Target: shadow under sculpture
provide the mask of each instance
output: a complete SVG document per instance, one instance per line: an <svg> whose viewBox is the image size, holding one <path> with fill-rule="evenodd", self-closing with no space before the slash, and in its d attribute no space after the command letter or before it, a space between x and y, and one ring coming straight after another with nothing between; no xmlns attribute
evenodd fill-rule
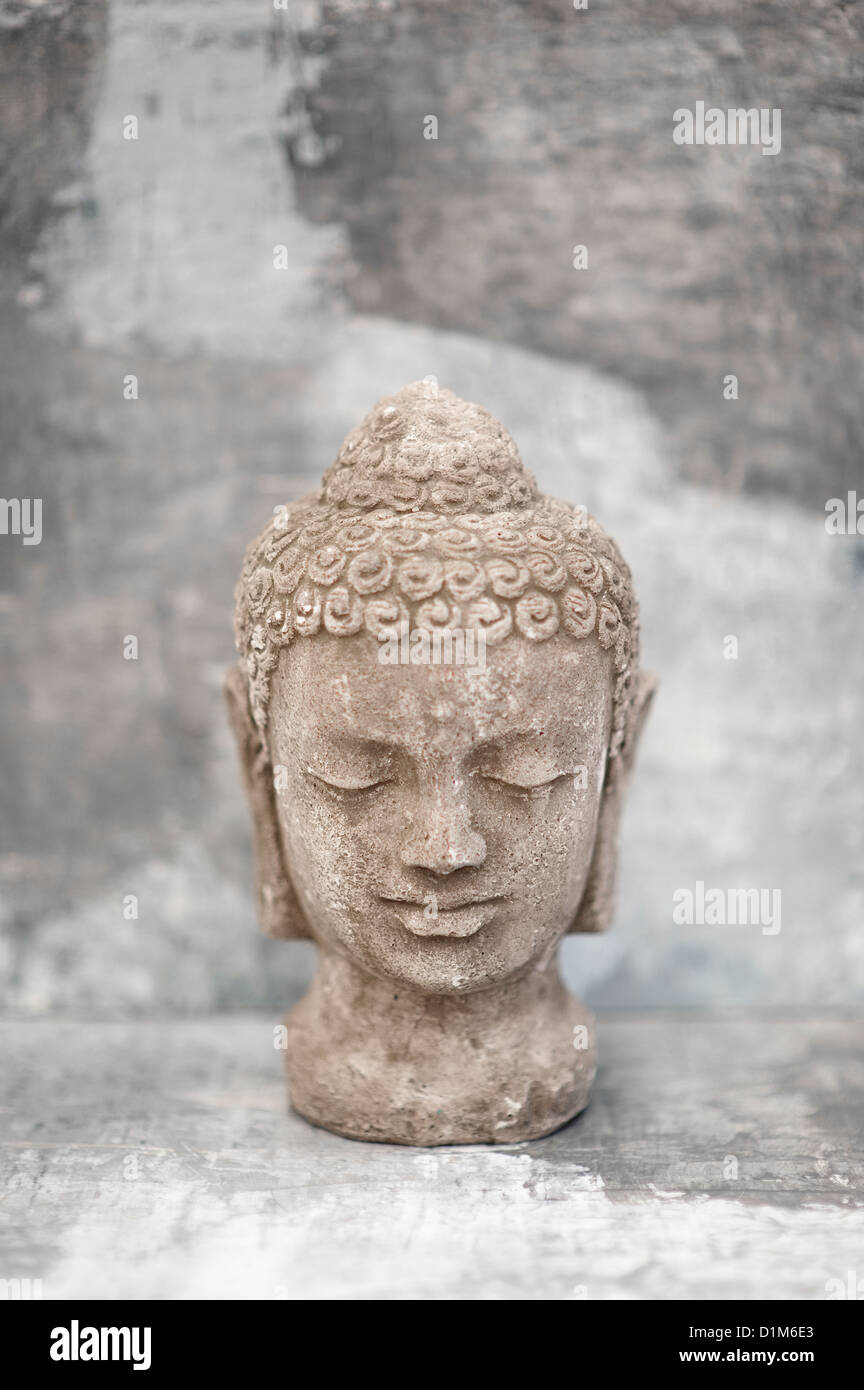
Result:
<svg viewBox="0 0 864 1390"><path fill-rule="evenodd" d="M271 937L311 937L319 948L318 971L306 995L287 1017L286 1072L291 1103L308 1120L352 1138L419 1145L519 1141L548 1134L585 1108L595 1071L594 1020L560 982L556 950L564 933L603 931L611 918L619 816L637 742L654 686L638 667L638 614L629 571L615 545L585 509L541 495L506 430L485 411L427 379L381 401L344 442L319 490L282 509L249 548L237 590L236 633L241 660L226 676L226 693L253 821L259 916ZM474 636L477 644L437 661L430 636L445 631Z"/></svg>

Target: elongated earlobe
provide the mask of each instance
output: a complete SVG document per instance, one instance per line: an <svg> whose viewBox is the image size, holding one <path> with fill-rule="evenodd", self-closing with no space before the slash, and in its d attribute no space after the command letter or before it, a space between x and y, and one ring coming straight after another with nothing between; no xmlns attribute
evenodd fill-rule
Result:
<svg viewBox="0 0 864 1390"><path fill-rule="evenodd" d="M252 819L257 901L260 926L267 935L279 939L310 938L311 934L285 865L276 809L272 767L268 750L250 711L245 675L239 663L225 674L224 690L229 717L238 750L246 795Z"/></svg>
<svg viewBox="0 0 864 1390"><path fill-rule="evenodd" d="M608 764L593 856L585 891L575 919L568 931L575 933L603 932L610 925L615 905L615 884L617 864L619 822L640 736L653 699L657 684L656 679L643 671L639 677L639 686L631 709L621 753Z"/></svg>

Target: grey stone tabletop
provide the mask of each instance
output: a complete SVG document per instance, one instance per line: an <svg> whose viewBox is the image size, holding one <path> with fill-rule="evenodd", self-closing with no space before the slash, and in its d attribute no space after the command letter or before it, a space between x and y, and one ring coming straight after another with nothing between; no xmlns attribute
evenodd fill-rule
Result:
<svg viewBox="0 0 864 1390"><path fill-rule="evenodd" d="M117 1023L17 1021L1 1025L4 1085L0 1235L2 1278L40 1280L43 1298L282 1299L825 1299L855 1296L864 1270L864 1209L861 1144L864 1041L862 1024L843 1017L657 1011L600 1014L600 1072L590 1107L583 1115L547 1139L513 1146L421 1149L359 1143L329 1134L286 1112L275 1016L224 1015L195 1020Z"/></svg>

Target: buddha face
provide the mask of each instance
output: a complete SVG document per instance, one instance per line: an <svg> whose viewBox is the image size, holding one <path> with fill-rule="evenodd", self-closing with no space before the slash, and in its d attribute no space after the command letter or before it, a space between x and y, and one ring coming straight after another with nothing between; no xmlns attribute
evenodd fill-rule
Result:
<svg viewBox="0 0 864 1390"><path fill-rule="evenodd" d="M537 645L515 636L487 652L486 667L380 664L378 644L366 633L339 638L322 632L284 652L272 678L269 714L270 757L277 774L277 811L286 864L307 920L320 945L345 954L377 976L439 994L464 994L514 977L548 958L577 913L592 860L610 734L613 675L610 656L595 640L574 642L562 633Z"/></svg>

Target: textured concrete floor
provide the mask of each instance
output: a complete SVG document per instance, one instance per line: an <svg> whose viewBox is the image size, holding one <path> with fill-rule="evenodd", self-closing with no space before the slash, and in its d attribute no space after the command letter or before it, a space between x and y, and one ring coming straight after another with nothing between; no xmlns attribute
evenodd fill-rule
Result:
<svg viewBox="0 0 864 1390"><path fill-rule="evenodd" d="M0 1028L4 1066L0 1277L42 1279L44 1297L484 1299L826 1298L864 1271L864 1203L861 1141L863 1026L840 1020L654 1013L601 1018L601 1069L591 1109L556 1135L528 1145L423 1150L360 1144L316 1130L284 1109L279 1056L272 1045L274 1019L264 1015L134 1024L20 1022Z"/></svg>

